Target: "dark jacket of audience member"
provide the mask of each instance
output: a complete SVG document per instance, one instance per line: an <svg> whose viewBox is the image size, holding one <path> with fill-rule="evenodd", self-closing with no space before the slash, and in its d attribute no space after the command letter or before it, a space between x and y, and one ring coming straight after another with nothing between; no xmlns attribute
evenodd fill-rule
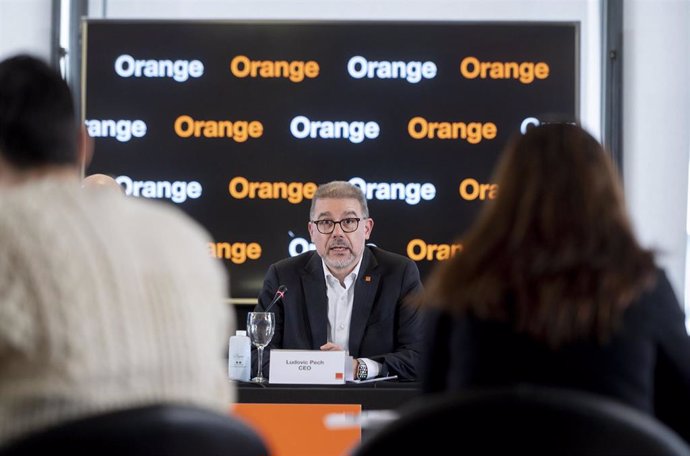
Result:
<svg viewBox="0 0 690 456"><path fill-rule="evenodd" d="M462 238L463 251L434 272L429 282L425 301L430 305L424 388L427 392L456 391L472 387L499 386L527 383L579 389L612 397L657 416L689 439L690 431L690 339L686 331L684 314L663 271L655 266L653 254L638 245L626 213L621 186L612 163L599 143L583 129L571 124L546 124L513 139L504 152L497 169L498 197L484 207L476 222Z"/></svg>

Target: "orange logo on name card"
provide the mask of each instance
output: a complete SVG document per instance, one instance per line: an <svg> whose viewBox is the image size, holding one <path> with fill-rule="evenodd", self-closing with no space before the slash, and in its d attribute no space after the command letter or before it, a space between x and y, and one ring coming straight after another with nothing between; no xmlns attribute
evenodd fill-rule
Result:
<svg viewBox="0 0 690 456"><path fill-rule="evenodd" d="M342 380L344 378L344 374L341 372L337 372L339 373L335 373L335 379L338 380Z"/></svg>

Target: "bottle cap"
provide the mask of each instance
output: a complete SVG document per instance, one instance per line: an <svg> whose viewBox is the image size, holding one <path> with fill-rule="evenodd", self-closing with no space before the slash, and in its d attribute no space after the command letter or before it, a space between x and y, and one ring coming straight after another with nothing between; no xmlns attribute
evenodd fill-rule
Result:
<svg viewBox="0 0 690 456"><path fill-rule="evenodd" d="M246 330L236 330L236 336L246 336Z"/></svg>

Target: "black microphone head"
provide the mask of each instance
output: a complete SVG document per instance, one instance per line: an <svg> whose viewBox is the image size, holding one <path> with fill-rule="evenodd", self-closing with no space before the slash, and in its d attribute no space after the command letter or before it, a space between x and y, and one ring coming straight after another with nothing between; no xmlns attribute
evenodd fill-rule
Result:
<svg viewBox="0 0 690 456"><path fill-rule="evenodd" d="M264 311L268 312L273 306L278 301L284 297L286 290L287 292L287 287L284 285L280 285L277 290L273 299L269 305L268 305Z"/></svg>

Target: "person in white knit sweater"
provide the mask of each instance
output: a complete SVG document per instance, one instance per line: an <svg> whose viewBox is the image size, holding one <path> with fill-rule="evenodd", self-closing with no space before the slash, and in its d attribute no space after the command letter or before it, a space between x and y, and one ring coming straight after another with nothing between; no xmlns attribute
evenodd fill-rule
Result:
<svg viewBox="0 0 690 456"><path fill-rule="evenodd" d="M227 291L226 274L208 253L208 236L196 223L173 207L125 197L115 192L97 192L80 189L80 160L87 152L86 139L80 131L67 85L45 63L25 55L0 62L0 445L70 419L155 403L183 403L226 412L235 394L224 373L223 347L234 328L233 315L223 300Z"/></svg>

